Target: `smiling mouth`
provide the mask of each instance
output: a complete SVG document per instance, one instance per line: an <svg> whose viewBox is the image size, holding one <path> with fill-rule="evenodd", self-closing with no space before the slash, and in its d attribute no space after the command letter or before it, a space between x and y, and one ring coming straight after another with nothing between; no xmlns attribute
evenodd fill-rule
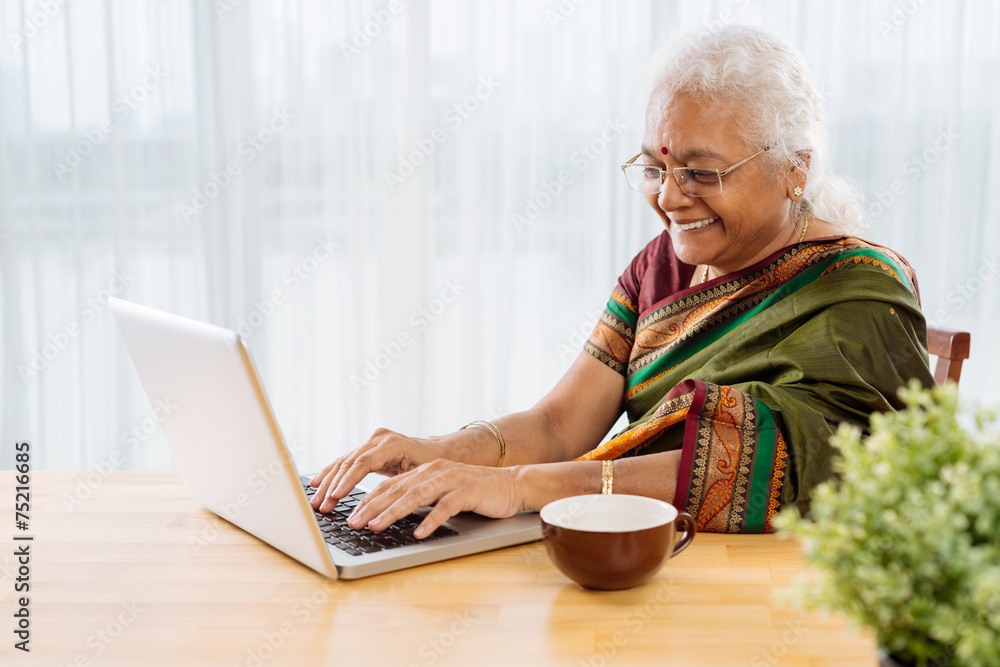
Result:
<svg viewBox="0 0 1000 667"><path fill-rule="evenodd" d="M678 230L685 231L690 231L705 228L721 219L717 217L710 218L707 218L702 220L684 224L676 222L673 223Z"/></svg>

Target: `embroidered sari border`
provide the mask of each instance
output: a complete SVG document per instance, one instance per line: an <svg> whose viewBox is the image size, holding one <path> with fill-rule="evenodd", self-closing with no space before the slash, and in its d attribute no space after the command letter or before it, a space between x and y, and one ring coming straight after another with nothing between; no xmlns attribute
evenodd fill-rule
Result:
<svg viewBox="0 0 1000 667"><path fill-rule="evenodd" d="M839 261L833 262L821 276L849 262L857 263L861 258L868 258L876 262L881 262L886 265L879 268L893 276L912 291L914 290L914 284L909 272L904 269L895 257L884 251L871 249L855 249L838 256Z"/></svg>
<svg viewBox="0 0 1000 667"><path fill-rule="evenodd" d="M789 457L787 446L780 428L775 427L775 450L768 496L765 522L763 532L768 533L773 532L772 520L779 512L781 508L781 493L783 488Z"/></svg>
<svg viewBox="0 0 1000 667"><path fill-rule="evenodd" d="M623 375L627 373L628 359L634 344L634 336L635 314L620 303L617 299L622 296L617 288L609 300L588 340L584 343L584 350L606 365Z"/></svg>
<svg viewBox="0 0 1000 667"><path fill-rule="evenodd" d="M771 410L763 403L755 399L757 414L757 439L747 510L744 532L753 533L763 532L768 508L768 489L774 463L776 424Z"/></svg>
<svg viewBox="0 0 1000 667"><path fill-rule="evenodd" d="M762 533L771 531L771 518L778 512L787 462L787 450L773 414L765 403L731 387L692 380L695 398L687 416L674 504L695 516L699 531L736 533Z"/></svg>
<svg viewBox="0 0 1000 667"><path fill-rule="evenodd" d="M638 319L639 326L652 317L658 319L656 311L663 309L670 309L669 314L698 305L707 290L716 291L720 296L727 293L726 286L735 283L739 283L772 270L778 265L793 259L807 249L821 249L824 253L841 248L836 257L843 257L844 253L854 250L870 250L880 253L894 264L900 274L907 276L907 285L915 291L915 275L907 263L896 253L890 249L854 236L836 236L815 239L787 247L751 266L733 273L721 275L706 282L688 287L657 303L647 310L647 314ZM740 288L736 287L727 291L734 292Z"/></svg>
<svg viewBox="0 0 1000 667"><path fill-rule="evenodd" d="M689 492L692 464L694 453L694 443L696 436L695 420L686 424L679 467L680 472L676 486L674 503L675 507L682 508L686 506ZM688 380L676 386L685 387L692 391L692 402L688 414L697 415L703 408L706 395L706 388L705 383L692 380Z"/></svg>
<svg viewBox="0 0 1000 667"><path fill-rule="evenodd" d="M626 299L628 298L618 294L618 290L616 289L606 304L606 308L610 313L634 327L636 325L638 317L637 313L618 301L616 297L620 296Z"/></svg>
<svg viewBox="0 0 1000 667"><path fill-rule="evenodd" d="M675 366L687 358L701 351L765 309L791 295L798 290L814 281L833 265L857 255L873 256L873 252L866 249L859 249L845 252L818 263L800 272L770 293L760 303L723 323L719 323L713 330L705 332L692 339L682 341L676 346L650 362L643 368L636 370L628 376L628 390L657 374L665 367ZM880 258L892 263L896 269L900 267L886 255L879 252ZM902 283L906 274L900 268L897 277ZM704 321L697 322L694 326L701 325ZM907 287L913 288L907 280Z"/></svg>
<svg viewBox="0 0 1000 667"><path fill-rule="evenodd" d="M787 450L773 414L764 403L732 387L687 379L671 390L649 419L581 456L576 460L610 460L646 447L670 427L683 428L682 448L673 504L695 515L698 529L712 532L749 533L769 532L771 519L778 511L787 461Z"/></svg>
<svg viewBox="0 0 1000 667"><path fill-rule="evenodd" d="M574 460L612 460L634 449L646 447L666 429L685 420L689 413L694 391L678 391L676 387L663 401L650 419L619 434L607 442L579 457Z"/></svg>

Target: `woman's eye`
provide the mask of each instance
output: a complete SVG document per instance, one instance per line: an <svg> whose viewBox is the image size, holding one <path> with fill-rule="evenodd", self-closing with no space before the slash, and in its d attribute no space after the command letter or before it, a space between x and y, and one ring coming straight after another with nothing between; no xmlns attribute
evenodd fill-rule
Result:
<svg viewBox="0 0 1000 667"><path fill-rule="evenodd" d="M718 175L716 171L712 170L693 170L688 170L689 176L696 181L708 183L713 182L718 179Z"/></svg>

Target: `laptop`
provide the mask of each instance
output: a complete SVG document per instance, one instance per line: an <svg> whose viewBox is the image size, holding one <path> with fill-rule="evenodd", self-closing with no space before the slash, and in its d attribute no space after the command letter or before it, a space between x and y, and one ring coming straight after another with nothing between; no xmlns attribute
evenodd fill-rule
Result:
<svg viewBox="0 0 1000 667"><path fill-rule="evenodd" d="M331 578L355 579L541 539L540 521L536 512L522 512L508 519L490 519L467 512L450 519L430 537L417 541L411 532L431 508L421 508L382 533L347 528L346 517L358 500L383 478L371 474L329 514L321 514L309 505L311 475L300 475L292 461L245 342L233 331L114 298L109 305L150 403L167 402L177 407L160 424L189 494L204 507L317 572Z"/></svg>

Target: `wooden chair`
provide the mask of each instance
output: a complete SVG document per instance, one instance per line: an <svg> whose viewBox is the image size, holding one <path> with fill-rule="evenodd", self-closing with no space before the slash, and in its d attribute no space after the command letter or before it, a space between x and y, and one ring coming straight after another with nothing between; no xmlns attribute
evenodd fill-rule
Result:
<svg viewBox="0 0 1000 667"><path fill-rule="evenodd" d="M938 357L934 375L936 383L942 386L948 379L958 383L961 372L963 361L969 358L970 344L970 333L943 329L927 328L928 350L931 354Z"/></svg>

